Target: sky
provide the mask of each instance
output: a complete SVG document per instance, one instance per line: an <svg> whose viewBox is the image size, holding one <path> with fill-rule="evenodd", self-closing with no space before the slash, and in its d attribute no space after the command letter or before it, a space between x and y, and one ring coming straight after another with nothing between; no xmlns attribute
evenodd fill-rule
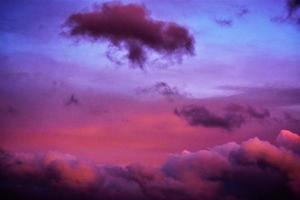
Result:
<svg viewBox="0 0 300 200"><path fill-rule="evenodd" d="M168 0L164 1L150 0L97 1L92 0L13 0L0 2L0 164L0 190L18 199L50 199L57 198L64 199L208 199L272 199L300 199L300 135L300 42L299 38L300 24L300 2L296 0L216 0L212 1L196 0ZM55 196L51 191L61 191L64 196ZM41 179L28 178L28 175L42 177Z"/></svg>

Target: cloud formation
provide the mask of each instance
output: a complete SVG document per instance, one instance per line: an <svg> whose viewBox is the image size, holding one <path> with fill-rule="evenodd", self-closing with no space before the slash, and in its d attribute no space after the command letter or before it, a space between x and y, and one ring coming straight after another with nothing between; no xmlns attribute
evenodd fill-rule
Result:
<svg viewBox="0 0 300 200"><path fill-rule="evenodd" d="M71 94L71 95L68 99L65 104L66 106L77 105L79 104L79 100L76 98L74 94Z"/></svg>
<svg viewBox="0 0 300 200"><path fill-rule="evenodd" d="M300 154L300 136L288 130L282 130L278 136L276 140L278 144L286 148L287 149L292 150L294 153L299 154Z"/></svg>
<svg viewBox="0 0 300 200"><path fill-rule="evenodd" d="M173 87L168 84L168 83L161 81L156 83L153 86L145 88L137 88L136 91L139 94L141 94L156 93L167 98L167 100L172 101L177 97L179 97L185 95L180 93L178 88L177 87Z"/></svg>
<svg viewBox="0 0 300 200"><path fill-rule="evenodd" d="M251 11L247 8L242 8L238 11L237 16L241 17L245 17L244 16L249 14L250 12Z"/></svg>
<svg viewBox="0 0 300 200"><path fill-rule="evenodd" d="M245 121L244 117L240 114L232 113L228 113L223 116L217 114L212 112L205 107L201 106L191 105L187 106L184 106L184 107L180 109L176 108L174 111L175 114L180 117L184 119L192 126L196 126L213 127L222 128L227 130L231 130L234 128L239 128Z"/></svg>
<svg viewBox="0 0 300 200"><path fill-rule="evenodd" d="M247 87L227 86L223 86L219 88L226 90L237 92L237 94L231 96L232 101L233 100L245 100L257 102L257 103L265 105L284 106L288 106L299 105L300 103L300 88L298 87L276 87L278 88L272 87Z"/></svg>
<svg viewBox="0 0 300 200"><path fill-rule="evenodd" d="M224 27L231 27L233 25L233 21L229 19L216 19L214 20L217 25Z"/></svg>
<svg viewBox="0 0 300 200"><path fill-rule="evenodd" d="M233 142L214 147L208 150L202 150L195 152L184 151L180 154L171 155L160 168L151 168L136 164L125 166L102 166L79 160L71 155L54 152L50 152L44 155L36 154L12 153L2 150L0 152L0 198L27 199L86 199L125 200L129 199L138 200L162 200L166 199L175 200L194 200L198 199L211 200L231 199L238 200L265 199L288 199L292 200L300 198L300 157L291 150L289 145L277 146L257 138L254 138L239 144ZM287 133L294 138L300 138L297 134L291 132ZM282 131L278 137L285 137Z"/></svg>
<svg viewBox="0 0 300 200"><path fill-rule="evenodd" d="M107 41L112 45L121 48L125 48L127 51L127 57L131 63L136 64L142 68L147 58L146 50L150 49L162 55L175 56L181 56L185 54L193 54L194 48L194 40L188 29L173 22L162 21L151 18L149 12L144 6L137 4L124 4L113 2L115 3L105 3L96 7L93 11L73 14L67 19L66 24L69 28L69 36L77 36L90 38L94 41Z"/></svg>
<svg viewBox="0 0 300 200"><path fill-rule="evenodd" d="M288 8L290 13L291 14L297 10L300 6L300 0L288 0L287 3Z"/></svg>
<svg viewBox="0 0 300 200"><path fill-rule="evenodd" d="M236 128L239 128L250 119L257 119L262 120L270 117L270 112L266 109L258 109L253 107L249 105L245 106L246 105L236 104L233 103L228 105L223 109L226 111L219 114L212 111L203 106L193 105L185 106L181 108L176 108L174 112L176 115L184 119L192 126L200 126L216 128L221 128L230 131Z"/></svg>
<svg viewBox="0 0 300 200"><path fill-rule="evenodd" d="M240 113L245 115L249 117L250 118L263 119L268 118L270 117L270 113L268 109L264 108L260 109L252 107L254 106L246 105L246 106L244 105L233 103L226 106L225 109L226 110L230 112Z"/></svg>

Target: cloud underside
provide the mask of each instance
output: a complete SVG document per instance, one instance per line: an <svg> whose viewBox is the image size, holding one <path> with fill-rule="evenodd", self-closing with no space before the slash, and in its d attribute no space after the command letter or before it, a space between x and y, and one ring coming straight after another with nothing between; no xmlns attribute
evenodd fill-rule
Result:
<svg viewBox="0 0 300 200"><path fill-rule="evenodd" d="M226 199L246 200L251 199L296 199L300 197L300 160L299 156L300 138L297 134L284 130L278 136L276 145L254 138L239 144L233 142L214 147L209 150L202 150L195 152L184 151L180 154L170 156L160 168L151 168L136 164L123 167L114 165L108 166L99 166L86 161L81 161L70 155L54 152L50 152L45 155L21 154L15 154L4 151L0 152L0 193L2 197L18 199L98 199L111 200L115 199L122 200L130 199L149 200L153 199L158 200L168 199L173 200L192 200L201 199L205 200Z"/></svg>
<svg viewBox="0 0 300 200"><path fill-rule="evenodd" d="M144 6L137 4L124 4L113 2L115 3L107 3L97 6L93 11L73 14L67 19L66 24L69 29L68 32L69 36L74 37L80 37L89 38L93 41L108 41L110 44L119 48L125 48L127 51L127 57L129 61L143 68L143 66L147 58L147 50L151 50L156 52L165 56L172 56L181 57L186 54L193 54L194 48L194 40L188 29L173 22L162 21L151 18L149 13Z"/></svg>

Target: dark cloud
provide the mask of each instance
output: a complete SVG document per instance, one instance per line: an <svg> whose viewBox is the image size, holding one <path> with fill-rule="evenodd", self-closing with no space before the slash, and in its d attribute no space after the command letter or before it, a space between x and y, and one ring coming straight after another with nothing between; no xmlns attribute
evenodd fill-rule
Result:
<svg viewBox="0 0 300 200"><path fill-rule="evenodd" d="M233 112L229 112L223 115L219 115L213 112L202 106L192 105L188 106L184 106L184 107L180 109L176 108L174 112L176 115L184 119L192 126L200 126L211 127L222 128L228 130L232 130L232 129L241 127L241 125L245 123L245 119L244 116L238 113Z"/></svg>
<svg viewBox="0 0 300 200"><path fill-rule="evenodd" d="M90 38L94 41L107 41L112 45L117 47L124 48L128 51L127 58L133 63L138 65L142 68L147 58L146 50L149 49L153 50L160 54L172 56L181 56L185 54L193 54L194 48L194 40L189 31L185 28L173 22L162 21L151 18L149 12L144 6L136 4L124 4L113 2L115 3L105 3L96 7L93 11L73 14L67 19L66 24L70 29L68 34L71 36L81 36Z"/></svg>
<svg viewBox="0 0 300 200"><path fill-rule="evenodd" d="M233 21L229 19L216 19L214 20L217 25L224 27L231 27L233 25Z"/></svg>
<svg viewBox="0 0 300 200"><path fill-rule="evenodd" d="M271 117L269 110L264 108L259 109L249 105L245 105L234 103L226 105L223 110L219 110L220 114L214 112L210 110L203 106L192 105L186 106L180 109L175 109L175 114L180 117L184 119L192 126L198 126L211 127L222 128L230 131L236 128L239 128L249 120L254 119L263 120Z"/></svg>
<svg viewBox="0 0 300 200"><path fill-rule="evenodd" d="M292 22L296 24L300 25L300 17L298 11L300 5L300 1L298 0L287 0L285 1L286 3L287 11L288 11L287 15L283 16L278 16L271 18L271 21L279 23L283 23Z"/></svg>
<svg viewBox="0 0 300 200"><path fill-rule="evenodd" d="M72 94L71 95L68 100L67 100L65 104L66 106L75 105L79 105L79 100L74 96L76 95Z"/></svg>
<svg viewBox="0 0 300 200"><path fill-rule="evenodd" d="M266 199L295 200L300 198L300 159L284 141L292 141L288 138L300 139L297 134L290 132L285 136L281 133L279 137L284 137L285 140L280 139L280 143L278 147L266 141L254 138L239 144L233 142L214 147L208 150L202 150L195 152L183 151L183 153L170 156L160 168L151 168L136 164L125 166L115 166L97 165L86 161L82 161L70 155L57 152L49 152L44 155L38 154L10 153L0 149L0 199L47 199L75 200L79 199L118 200L196 200L200 199L207 200L259 200Z"/></svg>
<svg viewBox="0 0 300 200"><path fill-rule="evenodd" d="M290 13L291 14L297 10L300 6L300 0L288 0L287 3L288 8Z"/></svg>
<svg viewBox="0 0 300 200"><path fill-rule="evenodd" d="M155 93L161 95L165 97L170 101L174 101L176 97L177 98L186 95L180 93L178 88L177 87L173 87L168 84L165 82L161 81L154 84L153 86L145 88L137 88L136 91L139 94L144 94Z"/></svg>
<svg viewBox="0 0 300 200"><path fill-rule="evenodd" d="M299 25L300 25L300 19L299 12L297 15L297 10L299 10L300 4L300 0L288 0L287 5L288 5L289 13L289 17L293 20Z"/></svg>
<svg viewBox="0 0 300 200"><path fill-rule="evenodd" d="M237 16L242 17L249 14L250 12L251 11L247 8L242 8L238 11Z"/></svg>
<svg viewBox="0 0 300 200"><path fill-rule="evenodd" d="M246 112L247 110L247 114L251 117L259 119L269 118L270 117L270 113L268 109L258 110L250 106L248 106Z"/></svg>
<svg viewBox="0 0 300 200"><path fill-rule="evenodd" d="M270 116L270 112L268 109L264 108L260 109L252 107L253 106L247 105L246 106L239 104L233 103L226 106L225 109L226 110L230 112L240 113L244 115L250 117L248 118L262 119L269 118Z"/></svg>

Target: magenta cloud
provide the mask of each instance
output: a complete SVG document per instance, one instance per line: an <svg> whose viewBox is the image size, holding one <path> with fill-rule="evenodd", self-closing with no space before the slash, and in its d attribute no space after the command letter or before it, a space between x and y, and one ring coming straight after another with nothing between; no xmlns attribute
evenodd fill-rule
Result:
<svg viewBox="0 0 300 200"><path fill-rule="evenodd" d="M295 153L300 154L300 136L288 130L282 130L278 136L276 140L278 144L287 149L291 150Z"/></svg>
<svg viewBox="0 0 300 200"><path fill-rule="evenodd" d="M185 54L193 54L194 48L194 40L188 29L173 22L162 21L151 18L149 11L144 6L137 4L124 4L113 2L115 3L105 3L96 7L93 11L72 14L67 20L66 24L69 28L69 35L90 38L94 41L107 41L114 46L124 48L127 50L127 57L132 63L142 67L147 58L146 51L150 49L160 54L165 55L181 56Z"/></svg>
<svg viewBox="0 0 300 200"><path fill-rule="evenodd" d="M0 151L0 194L4 197L12 199L98 199L111 200L115 199L124 200L130 199L149 200L162 200L166 199L175 200L191 200L202 199L206 200L231 199L239 200L262 199L298 199L300 195L300 156L294 152L294 144L299 148L299 135L285 130L278 135L279 146L274 145L269 142L254 138L238 144L234 142L195 152L184 151L180 154L171 155L159 168L151 168L136 164L126 166L108 165L98 165L78 159L74 156L57 152L50 152L44 155L40 154L10 153L4 150Z"/></svg>

